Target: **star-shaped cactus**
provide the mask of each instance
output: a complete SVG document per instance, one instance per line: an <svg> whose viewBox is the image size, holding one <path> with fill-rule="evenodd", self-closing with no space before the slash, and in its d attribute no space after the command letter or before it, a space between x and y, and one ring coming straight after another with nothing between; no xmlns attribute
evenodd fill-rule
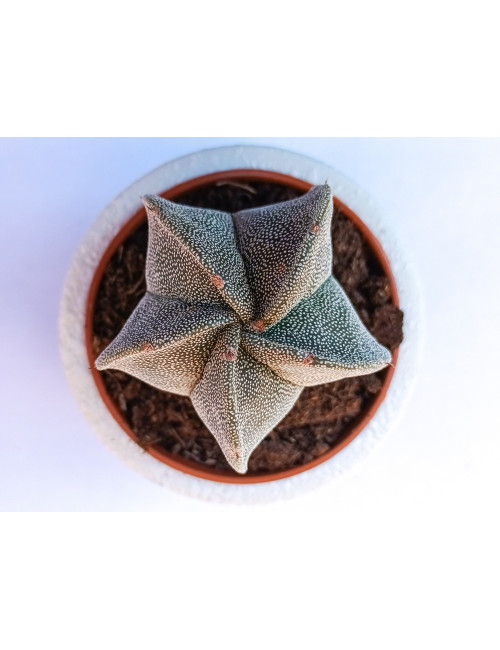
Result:
<svg viewBox="0 0 500 650"><path fill-rule="evenodd" d="M244 474L252 451L293 406L303 387L379 371L390 362L392 354L369 334L332 273L331 223L333 208L331 190L327 184L313 187L307 194L290 201L231 214L221 211L183 206L153 195L143 197L149 221L149 239L146 266L147 291L119 334L95 361L97 369L120 369L164 391L190 396L197 413L215 437L231 467Z"/></svg>

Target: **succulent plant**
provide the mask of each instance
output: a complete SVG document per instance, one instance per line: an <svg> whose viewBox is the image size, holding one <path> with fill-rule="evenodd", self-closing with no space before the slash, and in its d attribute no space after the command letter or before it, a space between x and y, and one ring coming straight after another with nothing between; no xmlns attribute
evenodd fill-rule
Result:
<svg viewBox="0 0 500 650"><path fill-rule="evenodd" d="M146 267L147 291L119 334L95 361L97 369L119 369L165 391L189 396L198 414L214 436L231 466L239 473L245 473L252 451L293 406L303 388L380 370L391 361L391 353L368 332L332 273L331 223L333 208L331 189L327 184L313 187L307 194L289 201L230 214L221 211L183 206L153 195L143 197L150 227Z"/></svg>

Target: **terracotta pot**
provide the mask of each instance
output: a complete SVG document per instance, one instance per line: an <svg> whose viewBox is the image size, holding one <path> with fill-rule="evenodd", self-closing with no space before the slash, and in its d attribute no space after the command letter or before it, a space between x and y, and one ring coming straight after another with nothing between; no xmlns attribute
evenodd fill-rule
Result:
<svg viewBox="0 0 500 650"><path fill-rule="evenodd" d="M394 350L392 365L387 369L381 390L373 402L358 420L328 452L307 463L295 468L263 475L239 475L235 472L212 470L169 453L157 445L148 447L147 452L166 465L196 477L218 482L244 484L274 481L307 471L331 458L356 438L372 418L384 399L394 374L398 356L398 350ZM111 257L119 247L146 219L145 209L141 207L125 224L110 242L95 271L87 296L85 312L85 341L89 365L97 390L110 413L126 434L137 444L138 439L115 404L108 395L101 373L95 369L92 345L94 307L98 289L105 269ZM313 185L303 180L277 172L254 169L237 169L208 174L187 181L170 188L161 194L164 198L174 200L183 193L217 181L231 180L250 181L263 181L280 183L301 191L307 191ZM388 259L378 240L357 215L338 199L334 197L334 205L338 208L352 221L362 234L389 280L394 305L399 306L398 294L395 281Z"/></svg>

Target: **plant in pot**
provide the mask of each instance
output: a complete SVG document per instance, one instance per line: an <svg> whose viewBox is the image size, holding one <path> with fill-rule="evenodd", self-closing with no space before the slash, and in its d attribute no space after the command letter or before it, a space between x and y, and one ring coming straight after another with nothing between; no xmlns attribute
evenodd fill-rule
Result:
<svg viewBox="0 0 500 650"><path fill-rule="evenodd" d="M365 218L370 217L371 205L336 171L289 152L258 147L233 147L201 152L173 162L145 177L120 196L91 228L76 257L66 283L61 314L62 351L68 376L84 411L105 443L131 466L155 481L196 497L237 502L264 501L290 495L323 483L357 463L390 428L408 390L414 360L403 356L404 375L399 374L399 393L391 389L402 339L402 315L393 271L395 260L400 279L408 272L393 255L392 266L372 231L338 196L361 208ZM408 330L414 338L413 317ZM137 205L142 194L145 205Z"/></svg>
<svg viewBox="0 0 500 650"><path fill-rule="evenodd" d="M100 370L119 369L162 391L189 396L197 414L216 439L229 465L240 474L247 473L250 454L293 407L303 388L379 371L391 362L391 352L376 341L364 325L332 273L331 223L334 205L330 188L326 183L297 198L276 204L232 213L181 205L152 194L144 198L150 228L146 262L146 292L116 338L98 356L95 366Z"/></svg>

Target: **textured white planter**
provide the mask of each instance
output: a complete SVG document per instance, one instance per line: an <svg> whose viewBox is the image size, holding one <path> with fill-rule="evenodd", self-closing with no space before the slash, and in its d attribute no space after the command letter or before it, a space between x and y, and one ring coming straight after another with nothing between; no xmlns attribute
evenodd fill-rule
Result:
<svg viewBox="0 0 500 650"><path fill-rule="evenodd" d="M60 316L60 333L61 351L67 376L81 409L102 441L129 466L155 482L191 496L214 501L246 503L264 502L293 496L341 476L362 460L385 439L396 424L408 398L417 369L422 337L422 312L418 283L405 251L387 225L371 198L360 188L331 167L305 156L279 149L256 146L234 146L201 151L167 163L137 181L116 198L101 214L88 231L75 256L64 287ZM84 331L86 297L95 271L110 241L142 204L140 198L143 194L157 194L192 178L215 172L241 168L270 170L299 178L314 184L320 184L327 180L336 196L362 219L380 242L389 260L397 285L401 308L404 312L404 340L400 347L396 370L385 398L369 423L355 439L336 455L316 467L291 477L267 483L243 484L220 483L191 476L161 463L143 450L121 429L102 401L88 367Z"/></svg>

